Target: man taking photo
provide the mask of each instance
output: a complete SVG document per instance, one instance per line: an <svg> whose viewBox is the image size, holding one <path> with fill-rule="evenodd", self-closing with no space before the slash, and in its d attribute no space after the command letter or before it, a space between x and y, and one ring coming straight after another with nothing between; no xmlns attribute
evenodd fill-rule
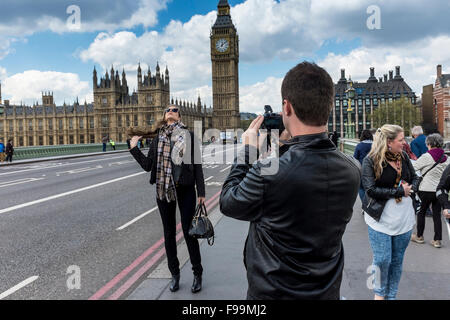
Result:
<svg viewBox="0 0 450 320"><path fill-rule="evenodd" d="M344 263L344 254L342 239L346 226L352 216L353 206L357 196L360 182L360 167L357 161L338 151L327 135L327 123L334 99L334 86L331 78L325 70L313 63L303 62L289 71L284 78L281 91L283 100L282 117L286 132L282 133L280 138L291 137L280 150L278 173L267 175L263 174L265 165L262 161L252 162L251 155L256 153L258 146L258 131L264 119L263 115L256 118L241 138L245 147L235 161L223 186L220 198L220 206L222 213L230 217L250 222L250 227L244 250L244 261L247 271L248 286L247 299L340 299L340 288ZM238 160L247 159L247 163Z"/></svg>

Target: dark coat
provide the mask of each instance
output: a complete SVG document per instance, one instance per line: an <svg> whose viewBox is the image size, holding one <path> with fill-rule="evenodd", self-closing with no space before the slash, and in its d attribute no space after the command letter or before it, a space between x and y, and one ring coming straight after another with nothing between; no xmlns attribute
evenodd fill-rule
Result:
<svg viewBox="0 0 450 320"><path fill-rule="evenodd" d="M380 183L375 178L374 164L372 158L366 157L363 162L362 171L363 176L362 181L365 192L366 190L366 195L363 200L363 205L362 207L364 211L377 221L379 221L387 201L392 198L401 198L404 194L404 190L402 186L388 188L380 186ZM420 178L418 177L406 152L403 151L402 170L401 179L412 185L412 191L417 192L420 181ZM417 205L414 197L412 197L414 208Z"/></svg>
<svg viewBox="0 0 450 320"><path fill-rule="evenodd" d="M418 158L423 154L427 152L428 150L427 146L426 145L426 136L422 134L423 135L420 135L411 142L410 146L412 151L416 156Z"/></svg>
<svg viewBox="0 0 450 320"><path fill-rule="evenodd" d="M201 154L199 142L194 137L193 132L189 131L191 138L191 142L189 146L187 150L191 149L191 159L190 164L183 163L180 165L175 165L172 161L172 173L175 183L179 185L190 186L196 185L198 197L205 197L205 186L201 160ZM143 169L148 172L151 172L150 184L156 184L157 158L157 154L159 134L150 142L147 158L138 147L130 148L130 152ZM194 159L197 159L199 163L195 164ZM175 142L171 141L171 146L172 148Z"/></svg>
<svg viewBox="0 0 450 320"><path fill-rule="evenodd" d="M222 213L230 217L251 222L244 252L244 261L247 271L249 299L338 299L344 264L344 256L342 237L347 224L351 218L360 183L360 165L352 158L338 151L327 135L327 133L294 137L280 149L279 168L277 173L270 175L263 175L264 162L259 161L254 164L234 164L227 179L224 183L220 198L220 208ZM245 158L255 151L254 147L245 146Z"/></svg>
<svg viewBox="0 0 450 320"><path fill-rule="evenodd" d="M444 171L437 187L436 195L443 209L450 209L449 193L450 189L450 164Z"/></svg>
<svg viewBox="0 0 450 320"><path fill-rule="evenodd" d="M13 146L9 141L6 146L5 151L6 155L12 155L14 154L14 150Z"/></svg>
<svg viewBox="0 0 450 320"><path fill-rule="evenodd" d="M363 141L358 144L355 149L354 154L355 159L357 159L360 163L362 165L364 159L370 151L372 146L372 142Z"/></svg>

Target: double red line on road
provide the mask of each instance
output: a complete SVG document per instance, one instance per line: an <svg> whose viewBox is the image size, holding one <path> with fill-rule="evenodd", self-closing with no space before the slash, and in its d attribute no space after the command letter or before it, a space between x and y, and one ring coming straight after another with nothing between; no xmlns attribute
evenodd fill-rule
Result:
<svg viewBox="0 0 450 320"><path fill-rule="evenodd" d="M90 300L99 300L139 265L148 257L164 244L164 236L148 249L132 263L122 271L109 282L88 299ZM134 284L138 281L140 277L152 267L165 253L165 249L163 246L150 260L135 273L121 286L112 294L106 299L111 300L117 300ZM219 201L219 196L221 191L219 191L209 199L205 203L208 212L217 205ZM179 223L176 228L178 233L176 237L177 242L183 237L183 233L181 230L181 223Z"/></svg>

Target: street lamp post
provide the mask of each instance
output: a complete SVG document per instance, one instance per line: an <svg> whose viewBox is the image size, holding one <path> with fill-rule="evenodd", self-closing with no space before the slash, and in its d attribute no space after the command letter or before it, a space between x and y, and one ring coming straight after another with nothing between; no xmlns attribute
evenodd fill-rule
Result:
<svg viewBox="0 0 450 320"><path fill-rule="evenodd" d="M348 117L347 128L347 137L353 139L355 138L355 130L353 130L353 126L351 118L351 112L353 111L352 106L352 101L355 97L355 90L353 87L353 83L350 77L349 81L348 86L346 91L348 99L348 106L347 113Z"/></svg>

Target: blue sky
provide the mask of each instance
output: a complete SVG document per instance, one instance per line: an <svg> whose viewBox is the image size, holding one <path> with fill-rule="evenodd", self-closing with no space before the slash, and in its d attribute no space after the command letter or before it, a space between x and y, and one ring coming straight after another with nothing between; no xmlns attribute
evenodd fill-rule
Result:
<svg viewBox="0 0 450 320"><path fill-rule="evenodd" d="M209 52L209 29L215 19L218 0L122 0L72 1L60 0L22 1L20 6L13 0L2 0L0 12L8 12L5 22L0 21L0 79L2 83L2 97L16 103L23 101L28 104L39 99L40 91L54 90L57 104L71 102L78 96L92 102L92 73L93 65L101 74L114 63L115 70L125 68L131 91L135 80L135 69L139 61L153 71L158 60L163 68L168 64L171 75L171 89L174 97L195 101L199 93L207 104L211 104L211 82ZM241 111L257 112L265 104L278 104L280 83L286 72L302 60L314 61L326 68L334 81L338 80L340 69L344 67L354 80L366 81L370 67L375 66L377 78L400 65L405 79L420 97L422 86L433 82L436 64L444 64L444 73L450 62L450 30L445 18L448 14L449 2L437 0L433 4L420 0L408 1L409 5L387 4L383 1L349 0L339 2L328 0L229 0L232 16L240 37L241 58L239 67ZM82 29L76 32L64 30L68 15L65 10L70 3L80 6ZM366 11L369 6L378 2L382 27L378 30L369 30L365 24L370 15ZM425 4L429 15L422 14ZM438 48L437 52L426 51L427 46L431 50ZM345 3L351 1L352 7ZM415 20L410 17L419 15Z"/></svg>

